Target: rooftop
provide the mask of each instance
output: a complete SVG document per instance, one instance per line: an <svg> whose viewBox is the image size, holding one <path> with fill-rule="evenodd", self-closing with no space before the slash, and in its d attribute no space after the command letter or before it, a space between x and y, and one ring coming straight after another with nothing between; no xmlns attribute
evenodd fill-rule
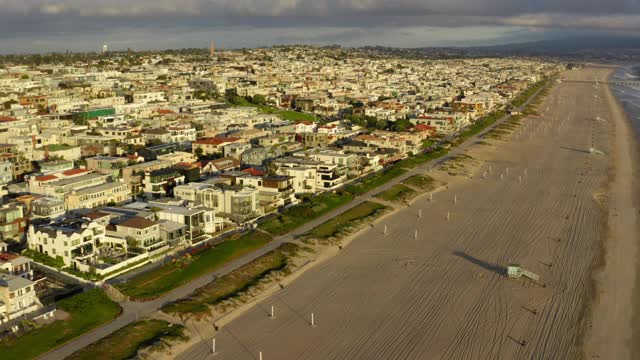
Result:
<svg viewBox="0 0 640 360"><path fill-rule="evenodd" d="M97 192L116 188L124 185L123 183L117 182L108 182L103 184L102 184L85 188L80 190L74 191L73 193L77 195L91 194Z"/></svg>
<svg viewBox="0 0 640 360"><path fill-rule="evenodd" d="M8 287L9 291L11 292L33 285L33 281L17 276L12 275L4 273L0 273L0 286Z"/></svg>
<svg viewBox="0 0 640 360"><path fill-rule="evenodd" d="M138 229L144 229L157 225L157 223L148 219L142 217L136 216L134 216L129 218L118 224L118 226L120 226Z"/></svg>

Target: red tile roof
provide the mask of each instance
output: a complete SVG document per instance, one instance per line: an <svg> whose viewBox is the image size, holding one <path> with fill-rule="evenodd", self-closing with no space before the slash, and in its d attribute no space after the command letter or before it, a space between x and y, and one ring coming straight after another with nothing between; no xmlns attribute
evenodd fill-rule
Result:
<svg viewBox="0 0 640 360"><path fill-rule="evenodd" d="M43 176L38 176L34 179L37 181L48 181L58 179L55 175L41 175Z"/></svg>
<svg viewBox="0 0 640 360"><path fill-rule="evenodd" d="M419 124L414 127L416 130L423 131L435 131L436 129L435 127L424 124Z"/></svg>
<svg viewBox="0 0 640 360"><path fill-rule="evenodd" d="M198 163L184 162L177 162L175 166L183 167L188 168L195 167L197 166L196 164Z"/></svg>
<svg viewBox="0 0 640 360"><path fill-rule="evenodd" d="M18 258L19 256L15 254L9 253L0 253L0 262L5 262Z"/></svg>
<svg viewBox="0 0 640 360"><path fill-rule="evenodd" d="M6 122L17 121L17 119L11 117L5 116L0 116L0 122Z"/></svg>
<svg viewBox="0 0 640 360"><path fill-rule="evenodd" d="M73 169L65 171L62 173L66 176L71 176L80 174L88 172L92 171L91 170L78 168L79 169Z"/></svg>
<svg viewBox="0 0 640 360"><path fill-rule="evenodd" d="M98 211L94 211L85 215L85 217L90 218L88 219L94 220L108 216L109 216L109 214Z"/></svg>
<svg viewBox="0 0 640 360"><path fill-rule="evenodd" d="M251 174L253 176L261 176L266 174L265 172L257 169L251 168L247 168L249 169L242 170L243 172Z"/></svg>
<svg viewBox="0 0 640 360"><path fill-rule="evenodd" d="M219 137L217 138L212 138L196 140L194 143L197 144L218 145L225 143L235 142L241 139L237 138L229 137Z"/></svg>
<svg viewBox="0 0 640 360"><path fill-rule="evenodd" d="M156 112L158 112L158 114L166 115L167 114L173 114L174 112L174 111L167 109L160 109Z"/></svg>
<svg viewBox="0 0 640 360"><path fill-rule="evenodd" d="M131 228L142 229L148 228L157 224L155 222L142 217L135 216L126 220L119 224L118 225Z"/></svg>

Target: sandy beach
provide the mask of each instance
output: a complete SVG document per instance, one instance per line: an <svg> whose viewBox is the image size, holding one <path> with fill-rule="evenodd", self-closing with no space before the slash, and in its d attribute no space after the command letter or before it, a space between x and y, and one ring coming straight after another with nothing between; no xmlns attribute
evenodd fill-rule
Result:
<svg viewBox="0 0 640 360"><path fill-rule="evenodd" d="M429 174L448 183L448 188L434 195L433 203L424 196L390 214L358 233L342 251L333 253L302 273L284 289L261 295L258 306L242 308L218 333L202 337L202 341L182 349L181 359L211 359L210 340L215 335L218 350L215 359L256 359L260 351L266 359L456 359L583 358L624 359L628 352L636 251L636 215L630 194L633 178L631 149L634 144L623 113L605 85L567 82L555 84L536 116L526 118L515 132L500 139L488 139L471 147L467 154L474 159L471 176L451 176L436 169ZM580 80L605 80L610 69L589 68L563 73L562 78ZM506 265L515 263L542 276L539 282L506 279ZM274 304L278 315L271 320L263 309ZM600 150L604 154L590 153L589 148ZM594 267L597 271L596 281L591 281ZM382 230L385 225L390 229L386 236ZM313 312L315 327L309 324Z"/></svg>

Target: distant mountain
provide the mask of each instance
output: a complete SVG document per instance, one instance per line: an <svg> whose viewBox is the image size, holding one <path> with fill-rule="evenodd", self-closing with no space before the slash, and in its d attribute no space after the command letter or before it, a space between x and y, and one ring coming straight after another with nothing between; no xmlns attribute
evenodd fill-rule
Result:
<svg viewBox="0 0 640 360"><path fill-rule="evenodd" d="M634 49L640 49L640 36L593 35L591 36L569 37L560 39L544 40L521 43L515 43L491 46L473 47L467 48L471 50L484 51L513 52L522 52L544 54L563 54L594 50L611 50Z"/></svg>

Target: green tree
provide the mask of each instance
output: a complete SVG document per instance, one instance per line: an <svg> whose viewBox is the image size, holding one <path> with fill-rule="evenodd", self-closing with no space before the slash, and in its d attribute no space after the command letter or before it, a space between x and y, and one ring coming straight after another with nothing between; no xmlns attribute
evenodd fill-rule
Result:
<svg viewBox="0 0 640 360"><path fill-rule="evenodd" d="M258 105L266 105L266 100L265 96L260 94L257 94L252 97L252 103Z"/></svg>
<svg viewBox="0 0 640 360"><path fill-rule="evenodd" d="M377 120L376 123L375 127L379 130L381 130L385 129L388 125L388 124L386 120L380 119L381 120Z"/></svg>
<svg viewBox="0 0 640 360"><path fill-rule="evenodd" d="M9 100L5 102L4 101L3 105L5 109L10 109L11 107L11 105L16 104L19 102L15 100Z"/></svg>
<svg viewBox="0 0 640 360"><path fill-rule="evenodd" d="M196 156L198 159L199 161L202 157L204 152L202 148L201 147L197 147L199 148L196 148L194 152Z"/></svg>

